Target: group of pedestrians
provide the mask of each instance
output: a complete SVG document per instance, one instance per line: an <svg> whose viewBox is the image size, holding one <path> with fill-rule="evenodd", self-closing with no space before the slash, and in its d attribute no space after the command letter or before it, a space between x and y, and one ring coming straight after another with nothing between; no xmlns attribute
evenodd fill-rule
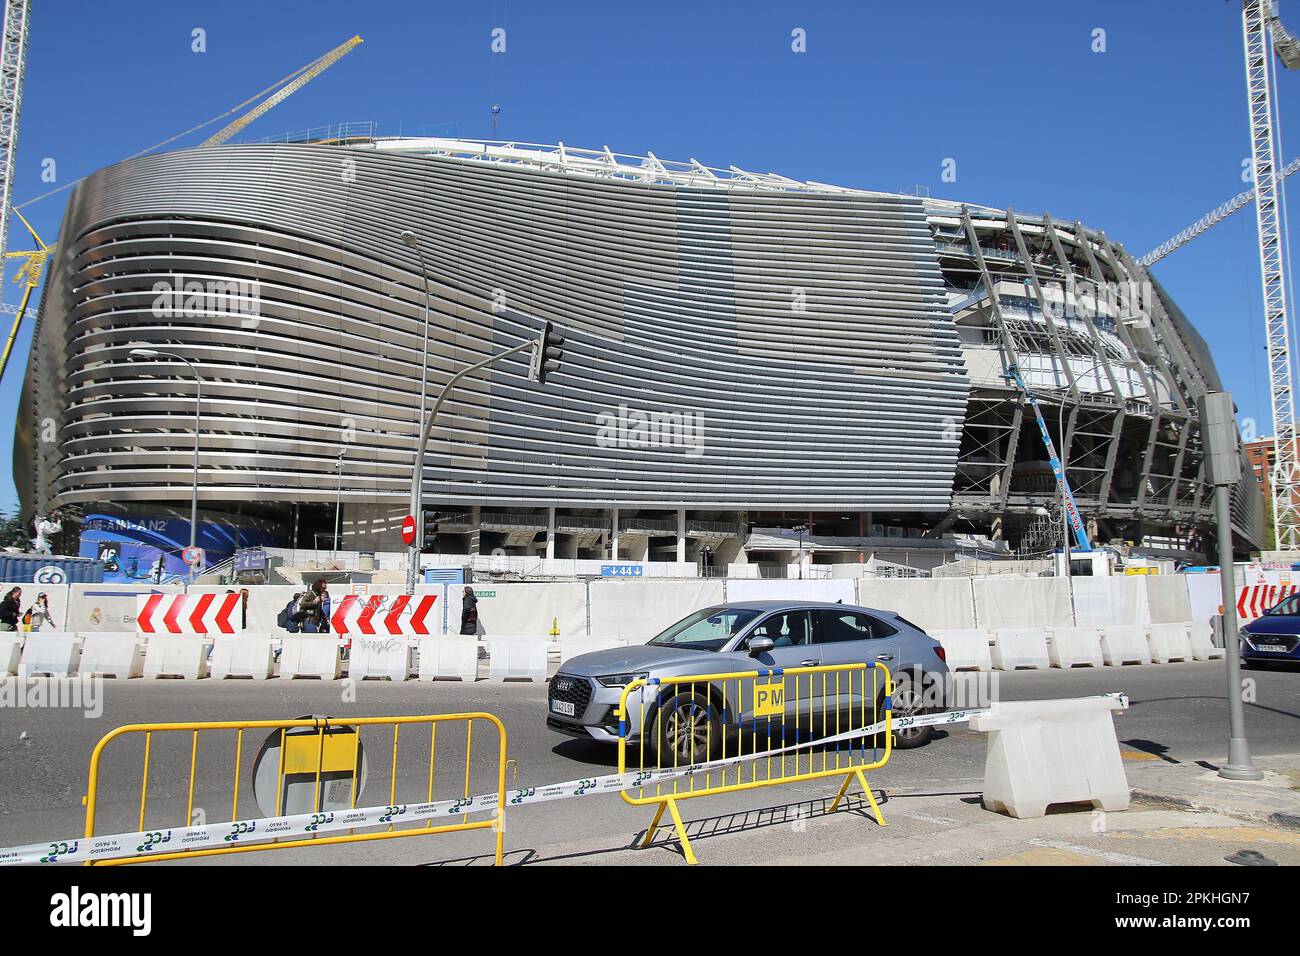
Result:
<svg viewBox="0 0 1300 956"><path fill-rule="evenodd" d="M326 633L330 632L331 600L326 580L318 579L313 582L308 591L295 595L289 603L280 613L278 624L291 633ZM474 635L478 633L479 623L476 597L472 587L466 586L463 591L461 617L459 633L463 635Z"/></svg>
<svg viewBox="0 0 1300 956"><path fill-rule="evenodd" d="M20 587L12 587L0 601L0 631L12 632L19 630L20 621L24 630L39 631L44 626L52 624L52 614L49 606L47 593L39 592L35 603L22 613L22 591Z"/></svg>

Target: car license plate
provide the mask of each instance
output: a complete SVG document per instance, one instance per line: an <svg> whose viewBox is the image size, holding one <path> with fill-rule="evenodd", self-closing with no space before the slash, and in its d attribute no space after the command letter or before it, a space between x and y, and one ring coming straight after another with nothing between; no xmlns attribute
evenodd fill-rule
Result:
<svg viewBox="0 0 1300 956"><path fill-rule="evenodd" d="M562 714L568 716L575 716L575 708L573 703L557 700L551 700L551 710L556 713Z"/></svg>
<svg viewBox="0 0 1300 956"><path fill-rule="evenodd" d="M1256 645L1258 651L1264 652L1281 653L1286 653L1287 649L1283 646L1279 645L1265 644Z"/></svg>

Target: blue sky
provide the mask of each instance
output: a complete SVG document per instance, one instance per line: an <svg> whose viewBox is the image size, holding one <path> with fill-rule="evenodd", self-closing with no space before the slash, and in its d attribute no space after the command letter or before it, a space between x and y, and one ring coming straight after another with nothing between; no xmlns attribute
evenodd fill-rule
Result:
<svg viewBox="0 0 1300 956"><path fill-rule="evenodd" d="M244 132L248 139L342 121L376 121L381 132L491 137L490 106L501 104L498 138L642 152L883 191L928 187L931 195L1082 220L1140 255L1246 187L1240 176L1249 145L1239 4L1222 0L1144 0L1050 3L1015 0L713 2L639 4L506 0L373 0L369 3L217 0L45 0L34 7L14 196L19 203L53 187L40 179L44 161L53 158L61 186L222 112L358 32L366 43ZM1253 207L1249 207L1157 266L1157 274L1206 338L1241 413L1271 433ZM27 321L0 389L0 455L10 455L13 421L32 328ZM1282 75L1279 80L1287 160L1300 151L1300 76ZM54 242L68 192L24 209L47 242ZM0 468L0 508L15 503L9 468ZM1300 5L1283 4L1282 17L1300 32ZM807 53L791 52L791 30L806 30ZM491 53L491 30L506 30L506 53ZM10 228L10 249L28 247L16 218ZM957 181L941 182L942 163L955 158ZM206 31L206 52L191 51L193 29ZM5 282L4 301L18 302L21 287ZM1105 53L1091 51L1097 28L1105 30ZM171 147L194 145L218 124Z"/></svg>

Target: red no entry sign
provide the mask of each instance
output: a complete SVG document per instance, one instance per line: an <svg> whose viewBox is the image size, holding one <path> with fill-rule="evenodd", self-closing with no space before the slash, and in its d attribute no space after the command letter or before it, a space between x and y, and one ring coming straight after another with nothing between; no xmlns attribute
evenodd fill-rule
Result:
<svg viewBox="0 0 1300 956"><path fill-rule="evenodd" d="M401 530L402 540L406 545L410 545L414 543L416 536L416 523L413 515L407 515L403 520Z"/></svg>

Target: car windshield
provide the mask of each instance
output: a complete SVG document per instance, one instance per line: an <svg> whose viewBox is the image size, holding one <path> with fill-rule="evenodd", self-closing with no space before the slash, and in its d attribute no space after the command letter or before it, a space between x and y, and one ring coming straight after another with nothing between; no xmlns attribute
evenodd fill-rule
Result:
<svg viewBox="0 0 1300 956"><path fill-rule="evenodd" d="M1274 607L1264 613L1268 615L1287 616L1300 616L1300 594L1290 596Z"/></svg>
<svg viewBox="0 0 1300 956"><path fill-rule="evenodd" d="M753 620L759 612L753 609L718 607L709 607L696 612L668 628L649 641L649 645L666 646L680 646L698 650L716 651L721 649L731 638Z"/></svg>

